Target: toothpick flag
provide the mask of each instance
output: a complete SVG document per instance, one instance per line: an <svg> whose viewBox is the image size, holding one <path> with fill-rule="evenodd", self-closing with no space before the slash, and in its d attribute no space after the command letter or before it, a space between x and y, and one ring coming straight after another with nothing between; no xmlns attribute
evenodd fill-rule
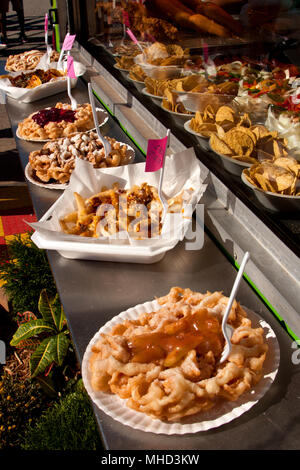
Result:
<svg viewBox="0 0 300 470"><path fill-rule="evenodd" d="M72 56L70 55L68 55L67 60L67 76L71 78L76 78L76 75L74 69L74 61Z"/></svg>
<svg viewBox="0 0 300 470"><path fill-rule="evenodd" d="M71 35L68 33L67 33L64 40L62 48L64 51L68 51L72 49L73 45L76 35Z"/></svg>
<svg viewBox="0 0 300 470"><path fill-rule="evenodd" d="M47 35L48 31L48 15L46 12L45 17L45 19L44 30Z"/></svg>
<svg viewBox="0 0 300 470"><path fill-rule="evenodd" d="M129 36L132 40L139 48L144 55L144 51L142 47L137 39L133 33L128 27L126 31Z"/></svg>
<svg viewBox="0 0 300 470"><path fill-rule="evenodd" d="M62 63L63 55L65 51L69 51L72 49L73 45L76 35L71 35L68 33L67 33L64 40L61 50L58 62L57 68L58 70L62 69Z"/></svg>
<svg viewBox="0 0 300 470"><path fill-rule="evenodd" d="M165 138L159 139L149 139L148 141L146 161L145 172L154 172L160 170L164 165L165 154L167 149L169 137L169 129Z"/></svg>
<svg viewBox="0 0 300 470"><path fill-rule="evenodd" d="M129 28L130 26L130 24L128 12L127 12L124 10L122 10L123 22L124 25Z"/></svg>

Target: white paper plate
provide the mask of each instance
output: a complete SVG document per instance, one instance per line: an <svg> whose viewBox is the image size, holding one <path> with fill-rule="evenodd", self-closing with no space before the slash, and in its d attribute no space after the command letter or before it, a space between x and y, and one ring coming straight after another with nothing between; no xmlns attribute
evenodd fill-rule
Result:
<svg viewBox="0 0 300 470"><path fill-rule="evenodd" d="M163 98L163 96L159 96L151 94L147 91L146 87L142 89L142 93L147 96L157 100L162 100Z"/></svg>
<svg viewBox="0 0 300 470"><path fill-rule="evenodd" d="M63 190L67 188L68 184L50 183L43 183L39 181L35 178L33 174L33 170L30 164L31 163L28 163L25 168L25 176L31 183L40 187L43 187L48 189Z"/></svg>
<svg viewBox="0 0 300 470"><path fill-rule="evenodd" d="M33 170L30 163L28 163L25 168L25 175L26 177L32 184L49 189L60 189L64 190L68 187L68 183L64 184L56 183L44 183L36 179L33 174ZM132 164L134 162L135 156L135 152L133 148L127 144L125 144L127 148L127 151L130 152L130 160L128 164Z"/></svg>
<svg viewBox="0 0 300 470"><path fill-rule="evenodd" d="M108 114L106 111L101 108L96 108L98 116L99 123L99 127L105 125L109 118ZM46 139L42 140L42 139L25 138L20 136L19 133L19 129L17 128L16 132L16 136L20 139L25 141L36 142L47 142L52 141L57 139L58 138L52 139ZM87 132L95 130L95 128L93 128L88 131ZM66 136L61 137L65 139ZM71 134L69 137L74 134ZM44 109L48 109L50 108L46 108ZM102 123L101 119L103 119ZM78 131L74 132L77 133Z"/></svg>
<svg viewBox="0 0 300 470"><path fill-rule="evenodd" d="M103 411L108 415L117 421L127 426L140 430L157 434L181 434L194 433L207 430L221 426L237 418L254 406L265 394L275 379L278 370L280 358L280 351L276 335L268 323L255 313L247 309L247 315L251 320L254 327L261 326L264 330L265 338L269 348L263 369L264 375L254 389L241 396L234 402L224 402L223 404L208 411L200 413L183 422L171 423L155 420L144 414L131 409L126 406L126 400L120 398L116 395L103 392L95 392L92 388L90 382L90 374L88 365L92 346L99 340L101 333L107 333L111 331L112 327L126 319L134 320L142 313L157 311L160 307L157 301L154 301L141 304L127 310L114 317L99 330L90 341L84 354L82 365L82 376L85 387L93 402Z"/></svg>

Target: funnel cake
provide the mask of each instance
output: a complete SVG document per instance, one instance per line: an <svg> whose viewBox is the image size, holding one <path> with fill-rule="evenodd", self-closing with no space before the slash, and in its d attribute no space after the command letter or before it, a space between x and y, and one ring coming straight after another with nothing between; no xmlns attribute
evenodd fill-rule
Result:
<svg viewBox="0 0 300 470"><path fill-rule="evenodd" d="M23 121L18 126L18 137L28 140L50 140L64 137L68 137L77 132L85 132L95 128L91 105L87 103L79 105L75 111L73 112L70 104L58 102L53 108L47 108L31 114Z"/></svg>
<svg viewBox="0 0 300 470"><path fill-rule="evenodd" d="M14 55L10 55L7 59L5 69L12 72L27 71L34 70L45 53L45 52L37 50L31 50L18 54ZM50 62L57 62L59 58L59 53L56 51L52 51L50 59Z"/></svg>
<svg viewBox="0 0 300 470"><path fill-rule="evenodd" d="M219 365L219 361L224 345L224 339L220 325L229 299L220 292L202 294L188 289L172 287L168 295L157 299L160 306L159 310L149 313L143 313L135 320L127 320L115 325L108 334L102 334L99 340L93 345L89 363L92 390L115 394L126 400L127 407L149 415L151 418L169 422L179 421L183 418L212 408L225 401L233 401L252 388L259 382L263 374L262 370L268 349L262 327L254 328L244 309L235 300L230 313L228 323L233 327L232 350L226 362Z"/></svg>
<svg viewBox="0 0 300 470"><path fill-rule="evenodd" d="M85 133L78 133L74 134L70 137L63 138L48 142L39 150L31 152L29 156L29 162L35 178L39 181L45 183L57 182L64 184L68 183L72 172L74 170L76 157L89 161L96 168L103 168L121 166L129 163L132 159L132 151L128 150L127 145L119 142L112 138L106 137L109 141L111 145L111 151L107 157L105 157L105 152L101 141L99 140L96 132L92 131Z"/></svg>

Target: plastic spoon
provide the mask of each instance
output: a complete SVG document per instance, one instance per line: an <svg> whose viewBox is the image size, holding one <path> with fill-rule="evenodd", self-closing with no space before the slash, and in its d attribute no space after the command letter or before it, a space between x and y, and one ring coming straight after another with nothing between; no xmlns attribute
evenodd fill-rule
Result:
<svg viewBox="0 0 300 470"><path fill-rule="evenodd" d="M231 338L233 331L232 327L229 325L227 325L227 320L234 300L242 278L246 263L247 263L250 257L249 252L246 252L243 259L238 272L231 292L225 312L222 321L222 331L225 338L225 345L221 356L220 363L223 363L227 358L231 351Z"/></svg>
<svg viewBox="0 0 300 470"><path fill-rule="evenodd" d="M97 134L99 139L102 143L105 153L105 157L107 157L111 151L111 146L110 142L105 139L101 134L99 129L99 125L97 113L92 89L91 83L88 84L88 89L90 104L91 104L94 121Z"/></svg>

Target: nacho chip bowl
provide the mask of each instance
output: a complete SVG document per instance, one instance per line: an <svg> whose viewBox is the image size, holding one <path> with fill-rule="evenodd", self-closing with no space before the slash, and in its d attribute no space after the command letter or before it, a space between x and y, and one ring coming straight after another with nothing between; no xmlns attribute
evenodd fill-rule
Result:
<svg viewBox="0 0 300 470"><path fill-rule="evenodd" d="M143 55L139 54L134 58L134 62L139 65L143 70L146 75L151 78L161 80L178 78L182 76L184 72L183 68L176 65L164 65L166 66L153 65L144 62Z"/></svg>
<svg viewBox="0 0 300 470"><path fill-rule="evenodd" d="M262 189L257 187L250 183L243 172L241 174L241 178L244 184L253 190L254 194L261 204L267 209L273 212L294 212L300 210L300 196L284 195L268 191Z"/></svg>
<svg viewBox="0 0 300 470"><path fill-rule="evenodd" d="M159 102L163 100L164 96L154 95L148 92L146 87L145 87L141 90L143 94L155 100L159 101Z"/></svg>
<svg viewBox="0 0 300 470"><path fill-rule="evenodd" d="M182 120L190 120L193 116L194 115L183 113L181 113L169 110L163 105L163 101L161 104L161 108L165 111L181 119Z"/></svg>
<svg viewBox="0 0 300 470"><path fill-rule="evenodd" d="M203 113L207 105L211 105L217 109L223 105L237 105L234 101L235 95L210 93L208 92L199 93L195 92L182 92L176 90L176 92L179 96L179 101L181 101L185 108L189 111L194 112L199 111Z"/></svg>
<svg viewBox="0 0 300 470"><path fill-rule="evenodd" d="M232 174L240 176L243 170L243 169L251 167L252 164L250 163L234 159L228 156L226 156L217 152L211 147L210 142L209 144L209 149L221 158L222 163L225 169Z"/></svg>
<svg viewBox="0 0 300 470"><path fill-rule="evenodd" d="M145 87L145 85L144 81L139 81L132 78L128 75L127 74L127 79L134 84L137 88L141 89Z"/></svg>
<svg viewBox="0 0 300 470"><path fill-rule="evenodd" d="M209 139L205 136L193 130L190 125L191 121L191 119L190 119L184 123L184 129L191 134L196 136L199 140L202 148L207 151L210 150L209 143Z"/></svg>

